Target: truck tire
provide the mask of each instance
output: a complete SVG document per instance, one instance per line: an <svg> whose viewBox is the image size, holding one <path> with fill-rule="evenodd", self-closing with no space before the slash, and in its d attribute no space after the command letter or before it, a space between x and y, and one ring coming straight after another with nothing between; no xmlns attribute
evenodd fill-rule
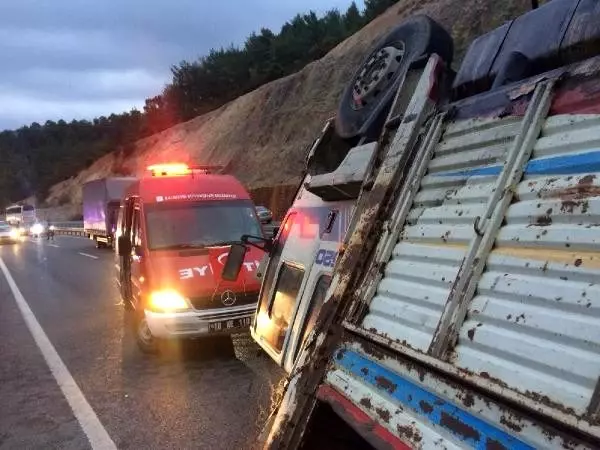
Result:
<svg viewBox="0 0 600 450"><path fill-rule="evenodd" d="M453 41L447 31L426 15L416 15L402 23L381 39L362 63L343 92L339 106L335 124L337 134L345 140L371 134L373 126L382 126L382 116L388 112L400 83L402 74L414 61L436 53L450 66L453 55Z"/></svg>

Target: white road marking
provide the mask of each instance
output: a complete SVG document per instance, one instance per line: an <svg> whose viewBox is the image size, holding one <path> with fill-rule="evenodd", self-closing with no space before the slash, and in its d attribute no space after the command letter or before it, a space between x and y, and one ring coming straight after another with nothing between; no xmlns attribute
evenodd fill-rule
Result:
<svg viewBox="0 0 600 450"><path fill-rule="evenodd" d="M52 244L48 244L49 246L57 248L61 248L59 247L61 246L54 244L50 243Z"/></svg>
<svg viewBox="0 0 600 450"><path fill-rule="evenodd" d="M0 269L3 273L7 281L23 318L54 377L80 425L94 450L116 450L116 446L103 426L70 373L42 328L22 294L4 262L0 257Z"/></svg>
<svg viewBox="0 0 600 450"><path fill-rule="evenodd" d="M88 257L94 259L98 259L98 256L93 255L86 253L82 252L78 252L80 255Z"/></svg>

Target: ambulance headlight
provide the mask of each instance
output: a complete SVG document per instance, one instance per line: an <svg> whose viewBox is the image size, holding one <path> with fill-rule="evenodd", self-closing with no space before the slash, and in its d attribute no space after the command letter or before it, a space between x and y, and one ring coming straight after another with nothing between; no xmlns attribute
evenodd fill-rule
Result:
<svg viewBox="0 0 600 450"><path fill-rule="evenodd" d="M20 233L18 229L13 228L13 229L10 230L10 237L13 239L15 239L19 237L20 235Z"/></svg>
<svg viewBox="0 0 600 450"><path fill-rule="evenodd" d="M150 310L158 312L176 312L185 311L190 309L190 305L186 298L185 298L175 290L161 290L159 291L153 291L150 295L148 305Z"/></svg>

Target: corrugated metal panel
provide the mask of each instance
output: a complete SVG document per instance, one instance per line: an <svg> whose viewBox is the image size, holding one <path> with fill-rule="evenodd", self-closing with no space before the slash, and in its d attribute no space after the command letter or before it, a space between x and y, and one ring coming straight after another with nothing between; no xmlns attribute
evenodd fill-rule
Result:
<svg viewBox="0 0 600 450"><path fill-rule="evenodd" d="M473 238L475 217L481 215L487 201L494 188L497 174L469 178L465 171L485 169L491 165L502 164L519 128L521 117L508 117L500 119L471 119L447 124L443 134L428 165L428 170L416 195L400 238L385 269L385 273L370 304L368 313L361 324L366 329L405 344L415 349L426 351L430 344L469 241Z"/></svg>
<svg viewBox="0 0 600 450"><path fill-rule="evenodd" d="M326 377L326 382L352 401L354 405L413 448L482 448L527 449L534 448L557 449L584 449L589 447L515 411L488 398L481 396L427 370L411 361L384 356L379 352L371 352L369 345L362 345L358 342L347 341L344 347L336 351L331 368Z"/></svg>
<svg viewBox="0 0 600 450"><path fill-rule="evenodd" d="M548 118L526 169L525 179L518 185L513 203L509 208L492 252L489 257L451 359L458 366L497 382L504 388L513 389L549 406L579 416L586 414L598 382L600 369L600 173L595 173L600 162L600 115L562 115Z"/></svg>

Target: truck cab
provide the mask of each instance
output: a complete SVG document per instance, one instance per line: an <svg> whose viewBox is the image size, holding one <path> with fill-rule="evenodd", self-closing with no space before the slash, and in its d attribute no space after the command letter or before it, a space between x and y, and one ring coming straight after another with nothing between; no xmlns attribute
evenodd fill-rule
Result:
<svg viewBox="0 0 600 450"><path fill-rule="evenodd" d="M227 282L221 276L230 245L237 242L242 234L252 235L252 239L263 239L262 229L250 196L238 180L231 176L218 173L219 169L206 167L194 168L179 164L149 166L148 174L131 185L127 190L121 203L117 224L117 280L125 306L133 314L138 345L143 352L156 352L160 341L166 339L198 338L219 335L226 335L247 330L256 307L260 285L255 275L263 252L255 247L244 256L242 275L234 282Z"/></svg>
<svg viewBox="0 0 600 450"><path fill-rule="evenodd" d="M320 136L313 144L307 158L308 170L300 185L291 207L287 212L275 237L263 278L256 315L250 329L253 338L278 365L290 372L304 338L312 329L331 279L331 274L343 239L352 219L358 192L371 163L376 143L362 143L350 150L347 143L332 142L335 138L333 120L328 120ZM319 161L325 147L345 147L337 161Z"/></svg>

